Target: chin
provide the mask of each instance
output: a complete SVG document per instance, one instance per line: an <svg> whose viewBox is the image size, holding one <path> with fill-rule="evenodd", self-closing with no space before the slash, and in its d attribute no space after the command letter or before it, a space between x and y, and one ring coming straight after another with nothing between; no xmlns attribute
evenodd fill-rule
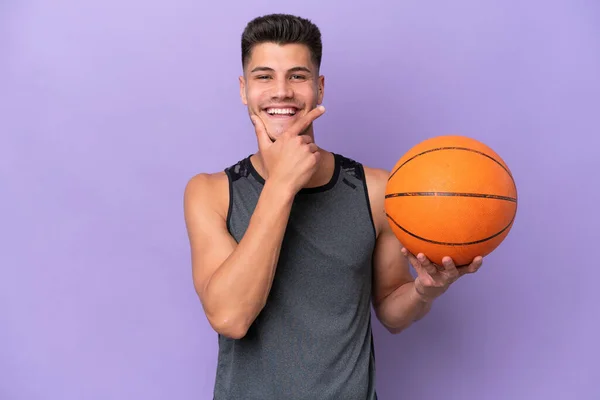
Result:
<svg viewBox="0 0 600 400"><path fill-rule="evenodd" d="M274 140L281 136L285 132L293 125L293 121L268 121L265 125L269 136Z"/></svg>

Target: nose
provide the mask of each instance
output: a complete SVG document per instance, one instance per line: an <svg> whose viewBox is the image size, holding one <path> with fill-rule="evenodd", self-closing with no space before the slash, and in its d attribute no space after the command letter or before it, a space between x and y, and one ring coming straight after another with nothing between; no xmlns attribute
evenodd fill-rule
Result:
<svg viewBox="0 0 600 400"><path fill-rule="evenodd" d="M293 98L294 93L291 85L287 78L283 77L283 78L276 80L273 89L272 96L274 100L290 99Z"/></svg>

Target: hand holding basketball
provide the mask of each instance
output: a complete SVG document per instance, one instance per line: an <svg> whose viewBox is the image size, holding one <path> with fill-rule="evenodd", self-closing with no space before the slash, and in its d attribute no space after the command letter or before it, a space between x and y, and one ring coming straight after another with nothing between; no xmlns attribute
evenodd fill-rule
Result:
<svg viewBox="0 0 600 400"><path fill-rule="evenodd" d="M320 156L317 146L309 135L302 134L310 125L313 121L324 113L324 108L320 106L312 110L300 119L273 142L268 135L264 124L259 117L252 115L251 119L255 127L259 149L267 175L266 180L289 188L294 195L306 184L317 169Z"/></svg>
<svg viewBox="0 0 600 400"><path fill-rule="evenodd" d="M418 275L414 283L416 291L424 302L428 302L432 301L447 291L451 284L452 284L465 274L475 273L481 267L483 260L481 256L476 256L469 266L457 267L451 257L443 257L441 266L434 264L422 252L416 256L408 251L406 248L402 248L403 255L407 257Z"/></svg>

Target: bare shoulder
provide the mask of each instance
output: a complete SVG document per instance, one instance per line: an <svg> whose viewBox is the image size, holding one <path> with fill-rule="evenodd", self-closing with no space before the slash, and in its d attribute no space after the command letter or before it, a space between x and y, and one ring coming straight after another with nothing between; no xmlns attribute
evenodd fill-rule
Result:
<svg viewBox="0 0 600 400"><path fill-rule="evenodd" d="M200 173L190 178L185 187L184 194L184 208L186 220L195 219L199 213L210 211L214 212L224 219L227 217L229 198L228 177L224 171L213 173Z"/></svg>
<svg viewBox="0 0 600 400"><path fill-rule="evenodd" d="M363 166L365 173L365 178L371 206L371 209L376 227L377 235L388 226L384 209L385 193L389 175L390 172L384 169L365 166Z"/></svg>
<svg viewBox="0 0 600 400"><path fill-rule="evenodd" d="M368 186L369 192L378 192L377 195L384 195L389 175L389 171L385 169L369 167L364 165L365 177Z"/></svg>

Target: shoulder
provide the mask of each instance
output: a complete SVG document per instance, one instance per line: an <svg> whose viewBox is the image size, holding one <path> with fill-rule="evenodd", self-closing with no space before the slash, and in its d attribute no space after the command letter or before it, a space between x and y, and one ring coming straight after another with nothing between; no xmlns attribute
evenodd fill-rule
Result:
<svg viewBox="0 0 600 400"><path fill-rule="evenodd" d="M389 172L383 169L369 167L363 163L352 158L336 153L336 156L340 164L341 170L345 173L353 176L360 180L366 181L366 184L369 185L369 190L371 190L371 186L383 184L385 189L385 185Z"/></svg>
<svg viewBox="0 0 600 400"><path fill-rule="evenodd" d="M218 171L220 172L206 173L199 173L191 177L188 181L185 187L185 194L196 197L201 196L209 190L218 190L221 188L228 186L228 177L226 171Z"/></svg>
<svg viewBox="0 0 600 400"><path fill-rule="evenodd" d="M390 172L386 169L363 166L367 190L372 213L377 235L387 228L388 225L384 206L385 204L385 195L388 179Z"/></svg>
<svg viewBox="0 0 600 400"><path fill-rule="evenodd" d="M379 197L383 197L385 193L387 183L390 172L386 169L363 166L366 181L369 191Z"/></svg>
<svg viewBox="0 0 600 400"><path fill-rule="evenodd" d="M339 154L336 155L340 161L341 168L344 173L348 174L363 182L367 192L371 210L376 228L378 234L383 225L383 229L387 223L384 207L385 193L390 171L380 168L371 167L353 159ZM382 225L382 221L386 223Z"/></svg>
<svg viewBox="0 0 600 400"><path fill-rule="evenodd" d="M218 172L204 172L196 174L189 179L184 190L184 209L186 214L186 218L192 218L194 214L209 212L215 212L225 220L229 211L230 193L230 183L248 174L249 156L240 160Z"/></svg>
<svg viewBox="0 0 600 400"><path fill-rule="evenodd" d="M194 218L200 213L209 211L215 212L224 219L226 218L229 204L229 178L225 171L211 173L199 173L191 177L186 184L184 191L184 208L186 219Z"/></svg>
<svg viewBox="0 0 600 400"><path fill-rule="evenodd" d="M342 171L350 175L363 182L368 195L369 206L375 227L376 235L378 238L380 233L388 229L389 225L387 219L384 207L385 201L385 193L390 171L380 168L371 167L364 164L351 158L338 154Z"/></svg>

